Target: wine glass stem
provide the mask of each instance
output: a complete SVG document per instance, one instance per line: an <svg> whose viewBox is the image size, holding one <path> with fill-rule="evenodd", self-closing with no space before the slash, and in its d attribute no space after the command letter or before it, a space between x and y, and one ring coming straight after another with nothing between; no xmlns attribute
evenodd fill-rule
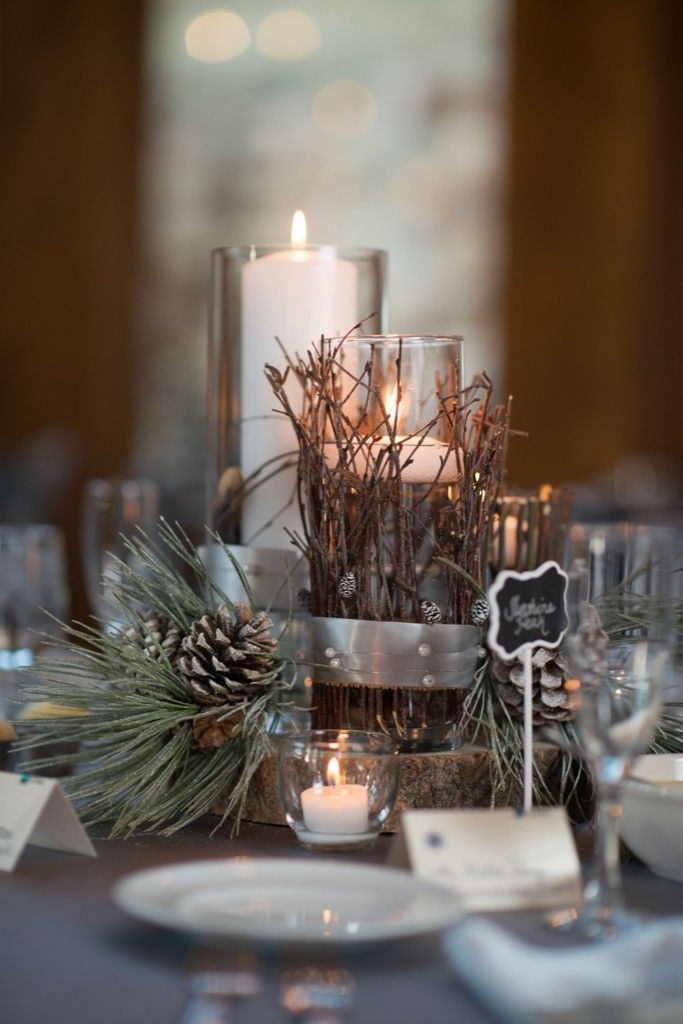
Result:
<svg viewBox="0 0 683 1024"><path fill-rule="evenodd" d="M620 822L622 811L620 795L620 784L598 785L599 803L596 842L596 851L594 871L586 886L585 899L604 919L611 919L622 909L623 903L620 863Z"/></svg>

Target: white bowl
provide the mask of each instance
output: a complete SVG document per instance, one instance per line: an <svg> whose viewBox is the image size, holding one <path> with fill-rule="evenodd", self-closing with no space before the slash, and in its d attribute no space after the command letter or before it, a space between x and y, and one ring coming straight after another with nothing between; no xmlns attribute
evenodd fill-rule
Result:
<svg viewBox="0 0 683 1024"><path fill-rule="evenodd" d="M625 781L623 795L623 814L621 834L628 847L658 875L678 881L683 881L683 754L644 755L634 763L630 775Z"/></svg>

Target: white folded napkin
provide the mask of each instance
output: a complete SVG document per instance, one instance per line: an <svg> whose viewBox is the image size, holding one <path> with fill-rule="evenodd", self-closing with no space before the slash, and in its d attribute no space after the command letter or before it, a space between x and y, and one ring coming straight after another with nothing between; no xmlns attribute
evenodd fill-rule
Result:
<svg viewBox="0 0 683 1024"><path fill-rule="evenodd" d="M485 919L469 918L448 934L445 941L446 955L462 980L499 1020L515 1024L542 1022L622 1024L679 1024L683 1019L683 918L676 917L645 925L641 930L609 942L569 947L542 948L517 939L509 932Z"/></svg>

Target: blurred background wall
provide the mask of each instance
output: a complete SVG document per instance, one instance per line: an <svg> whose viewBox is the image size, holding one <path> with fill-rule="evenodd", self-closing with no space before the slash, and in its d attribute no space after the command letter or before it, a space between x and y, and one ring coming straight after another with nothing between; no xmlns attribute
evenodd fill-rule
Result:
<svg viewBox="0 0 683 1024"><path fill-rule="evenodd" d="M514 22L514 74L511 100L505 333L508 355L507 387L515 396L518 423L531 431L531 439L514 450L510 470L516 481L531 483L550 472L575 481L609 469L620 458L637 453L666 453L679 458L683 449L681 406L683 373L683 75L683 6L675 0L627 0L548 4L538 0L518 0Z"/></svg>
<svg viewBox="0 0 683 1024"><path fill-rule="evenodd" d="M0 7L0 222L1 228L0 521L55 521L67 529L77 612L84 604L77 571L80 493L89 476L147 474L163 483L165 509L198 530L203 518L205 327L207 249L225 243L287 240L293 209L306 210L310 241L386 246L391 252L390 325L394 331L464 332L469 372L486 366L502 393L514 393L516 426L530 432L511 452L511 481L519 484L599 478L626 457L648 454L680 458L683 323L683 99L683 6L675 0L580 0L568 5L536 0L310 0L281 8L272 0L243 0L212 21L200 0L5 0Z"/></svg>

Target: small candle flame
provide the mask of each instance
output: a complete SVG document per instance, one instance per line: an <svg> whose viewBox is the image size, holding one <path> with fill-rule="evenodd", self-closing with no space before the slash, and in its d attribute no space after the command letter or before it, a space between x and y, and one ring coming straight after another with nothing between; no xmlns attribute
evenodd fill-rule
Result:
<svg viewBox="0 0 683 1024"><path fill-rule="evenodd" d="M328 763L327 770L327 779L329 784L333 786L338 786L340 781L340 768L339 761L336 757L332 757Z"/></svg>
<svg viewBox="0 0 683 1024"><path fill-rule="evenodd" d="M295 211L292 219L291 234L291 243L294 248L305 248L307 241L307 225L305 216L302 210L299 209Z"/></svg>
<svg viewBox="0 0 683 1024"><path fill-rule="evenodd" d="M388 390L384 399L384 403L388 420L393 419L396 410L398 399L398 391L396 385L390 390Z"/></svg>
<svg viewBox="0 0 683 1024"><path fill-rule="evenodd" d="M406 397L404 392L399 399L398 385L394 385L392 388L387 388L384 397L384 404L388 423L393 426L395 419L400 429L402 419L406 416Z"/></svg>

